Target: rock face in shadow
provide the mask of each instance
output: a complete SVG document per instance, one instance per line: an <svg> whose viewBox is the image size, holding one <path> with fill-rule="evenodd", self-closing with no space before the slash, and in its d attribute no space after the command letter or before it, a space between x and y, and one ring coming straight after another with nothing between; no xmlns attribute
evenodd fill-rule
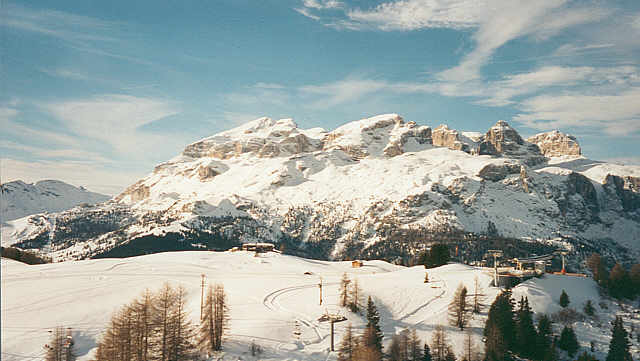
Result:
<svg viewBox="0 0 640 361"><path fill-rule="evenodd" d="M506 163L501 165L493 164L489 164L484 167L479 171L478 176L486 180L493 181L499 181L505 178L509 175L514 174L521 174L521 165L515 164Z"/></svg>
<svg viewBox="0 0 640 361"><path fill-rule="evenodd" d="M640 209L640 178L628 176L622 177L609 174L606 177L604 181L603 187L608 196L609 202L618 202L623 211L628 212L634 212Z"/></svg>
<svg viewBox="0 0 640 361"><path fill-rule="evenodd" d="M538 134L527 139L527 141L536 145L537 145L541 153L546 157L565 156L577 156L581 155L581 149L576 138L574 136L562 133L556 130L550 132Z"/></svg>
<svg viewBox="0 0 640 361"><path fill-rule="evenodd" d="M534 144L524 141L517 131L510 126L507 122L500 120L487 131L479 145L478 154L483 155L502 156L521 159L528 165L532 165L539 164L545 161L545 157L541 153L538 147Z"/></svg>

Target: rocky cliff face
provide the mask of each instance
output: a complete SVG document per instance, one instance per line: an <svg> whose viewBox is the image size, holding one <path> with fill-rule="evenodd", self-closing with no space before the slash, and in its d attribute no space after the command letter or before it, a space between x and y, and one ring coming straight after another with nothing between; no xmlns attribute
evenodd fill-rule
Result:
<svg viewBox="0 0 640 361"><path fill-rule="evenodd" d="M307 255L324 258L371 257L407 254L420 247L425 240L468 238L469 234L541 240L573 239L591 247L596 244L618 245L621 255L640 251L639 167L605 167L606 163L584 161L572 169L572 162L552 163L547 161L537 145L524 140L506 122L499 122L484 135L456 131L443 126L434 129L406 121L394 113L348 123L330 132L319 129L300 129L293 121L263 118L188 145L179 156L156 167L151 174L135 183L111 202L20 221L25 225L8 236L11 242L26 248L39 248L50 242L60 258L85 258L103 254L114 255L143 250L208 248L221 249L246 241L273 241ZM608 177L592 170L612 169Z"/></svg>
<svg viewBox="0 0 640 361"><path fill-rule="evenodd" d="M581 149L576 138L570 135L565 134L558 131L552 131L550 132L538 134L527 139L527 141L538 146L542 154L546 157L569 156L581 156Z"/></svg>
<svg viewBox="0 0 640 361"><path fill-rule="evenodd" d="M446 147L453 150L458 150L468 152L470 151L468 144L462 142L460 134L455 130L449 129L447 125L441 125L432 131L433 145L441 147Z"/></svg>
<svg viewBox="0 0 640 361"><path fill-rule="evenodd" d="M524 141L514 128L511 127L507 122L500 120L494 126L489 129L481 141L477 152L481 155L505 156L513 158L522 159L527 165L535 165L544 162L544 157L540 152L536 145Z"/></svg>

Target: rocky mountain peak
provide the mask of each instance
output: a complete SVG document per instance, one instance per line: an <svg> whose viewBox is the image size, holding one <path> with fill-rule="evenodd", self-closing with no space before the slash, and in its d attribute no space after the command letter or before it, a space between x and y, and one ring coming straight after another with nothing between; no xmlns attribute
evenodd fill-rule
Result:
<svg viewBox="0 0 640 361"><path fill-rule="evenodd" d="M525 144L523 140L516 130L510 126L507 122L503 120L499 120L495 125L491 127L485 135L485 140L489 141L496 146L496 149L500 150L503 146L508 145L513 143L521 145Z"/></svg>
<svg viewBox="0 0 640 361"><path fill-rule="evenodd" d="M531 165L540 163L544 161L544 157L536 145L524 141L517 131L513 128L504 120L500 120L488 130L479 146L478 153L482 155L491 155L498 156L502 155L514 158L524 159L526 163Z"/></svg>
<svg viewBox="0 0 640 361"><path fill-rule="evenodd" d="M536 144L544 156L548 157L563 156L577 156L581 155L581 149L577 140L574 136L563 133L556 130L544 133L540 133L528 138L527 141L531 143Z"/></svg>
<svg viewBox="0 0 640 361"><path fill-rule="evenodd" d="M325 131L319 128L306 130L299 129L296 123L291 119L274 120L270 118L263 117L247 123L233 129L222 132L189 145L183 150L183 155L194 158L208 157L220 159L227 159L247 153L252 153L259 157L271 157L291 155L311 151L320 150Z"/></svg>
<svg viewBox="0 0 640 361"><path fill-rule="evenodd" d="M469 146L461 141L461 137L459 132L455 129L451 129L446 125L442 124L433 130L432 134L433 142L434 146L442 147L446 147L453 150L469 151Z"/></svg>
<svg viewBox="0 0 640 361"><path fill-rule="evenodd" d="M369 156L383 156L392 157L403 153L408 150L423 149L425 144L431 145L431 128L426 126L417 126L415 122L405 123L402 117L397 114L384 114L347 123L330 132L324 140L323 151L342 150L356 160Z"/></svg>

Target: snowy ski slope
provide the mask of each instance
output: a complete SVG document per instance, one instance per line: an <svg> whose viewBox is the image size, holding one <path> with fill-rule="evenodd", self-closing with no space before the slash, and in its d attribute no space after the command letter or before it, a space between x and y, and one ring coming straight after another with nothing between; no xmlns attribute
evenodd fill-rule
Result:
<svg viewBox="0 0 640 361"><path fill-rule="evenodd" d="M309 260L275 253L263 254L257 257L248 252L173 252L123 259L86 260L34 266L29 266L2 258L2 361L41 360L50 330L56 326L72 327L80 360L91 360L97 340L114 311L137 296L147 288L155 291L165 282L184 286L188 292L188 308L194 322L199 316L200 286L201 274L205 274L209 282L222 282L228 295L231 311L231 324L229 337L225 345L225 359L250 359L249 346L253 339L266 351L260 359L317 360L335 359L337 354L328 352L330 346L329 325L316 320L326 311L345 315L359 334L366 323L364 317L349 312L338 306L339 280L345 271L352 280L357 279L362 289L364 305L367 296L372 296L380 312L385 341L389 342L392 334L406 328L415 328L422 340L428 340L434 327L439 324L445 325L455 350L461 352L464 334L447 325L447 307L458 284L463 282L472 293L474 278L478 277L489 303L500 290L489 286L492 277L489 269L453 264L429 270L430 283L423 284L425 270L422 266L407 268L380 261L365 261L363 268L351 268L351 263ZM585 299L592 299L596 305L600 299L591 279L548 275L542 279L529 281L515 288L514 296L528 295L536 312L554 312L558 310L557 300L562 289L566 289L578 310ZM607 320L620 310L612 302L609 310L599 312L602 328L598 328L593 321L575 325L582 346L587 347L591 339L596 342L599 352L606 352L610 332ZM482 330L486 317L486 312L470 322L476 344L481 345ZM336 344L340 341L346 322L336 324ZM323 282L323 304L319 305L319 279ZM302 332L298 340L293 333L297 327ZM640 322L636 319L636 329L640 328Z"/></svg>

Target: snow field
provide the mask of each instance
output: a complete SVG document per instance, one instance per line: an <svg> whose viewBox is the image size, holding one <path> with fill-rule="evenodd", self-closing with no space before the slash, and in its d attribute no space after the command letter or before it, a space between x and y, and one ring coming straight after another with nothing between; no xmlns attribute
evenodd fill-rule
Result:
<svg viewBox="0 0 640 361"><path fill-rule="evenodd" d="M335 344L337 348L348 323L353 325L356 334L360 334L366 323L365 316L354 314L339 306L339 281L345 271L353 282L356 278L362 291L361 305L366 306L366 297L372 296L380 314L385 345L389 343L392 335L406 328L415 328L422 341L430 341L432 330L439 324L444 325L455 352L461 352L465 334L447 324L447 308L459 283L463 283L473 295L476 276L485 295L485 303L489 305L500 290L489 286L493 275L490 269L452 264L428 270L430 283L423 283L425 270L422 266L407 268L380 261L365 261L362 268L351 268L351 263L310 260L274 253L261 254L257 258L251 252L172 252L122 259L85 260L43 265L29 266L2 258L2 360L40 360L44 353L42 347L48 340L48 330L57 326L72 327L80 360L91 360L96 343L114 311L140 295L147 288L155 292L165 282L184 286L188 293L187 307L194 322L199 319L200 285L201 275L205 273L208 283L223 283L230 303L231 317L229 335L225 344L225 358L250 360L249 346L253 340L265 350L259 359L274 360L327 360L336 358L336 353L330 353L330 326L317 320L326 311L346 316L349 321L336 324ZM619 309L612 302L607 312L597 306L600 300L593 282L589 279L548 275L544 278L527 281L513 289L514 299L526 294L535 312L551 313L560 309L556 302L563 288L571 297L571 305L581 311L584 300L591 299L599 312L601 327L594 320L574 324L581 345L588 348L590 340L596 340L598 351L606 349L610 335L609 321ZM475 315L469 324L474 336L474 342L482 348L482 331L486 317L487 308L482 315ZM323 305L319 304L319 279L323 282ZM299 338L294 335L295 329L300 331ZM633 319L638 330L640 322Z"/></svg>

